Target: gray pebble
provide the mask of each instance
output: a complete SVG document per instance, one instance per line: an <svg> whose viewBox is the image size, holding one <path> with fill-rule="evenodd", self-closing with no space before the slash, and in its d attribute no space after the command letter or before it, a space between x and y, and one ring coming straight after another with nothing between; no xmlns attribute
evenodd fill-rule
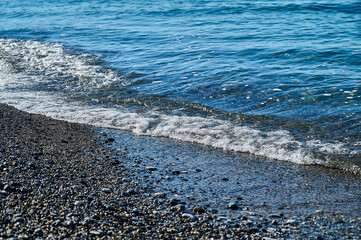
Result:
<svg viewBox="0 0 361 240"><path fill-rule="evenodd" d="M101 236L104 234L102 232L93 230L89 232L91 235L97 236Z"/></svg>
<svg viewBox="0 0 361 240"><path fill-rule="evenodd" d="M295 220L290 219L288 220L283 224L287 225L291 225L294 226L294 225L298 225L298 222Z"/></svg>
<svg viewBox="0 0 361 240"><path fill-rule="evenodd" d="M154 192L153 197L159 198L163 198L167 195L164 193L155 193Z"/></svg>
<svg viewBox="0 0 361 240"><path fill-rule="evenodd" d="M5 211L6 214L13 215L15 212L15 210L10 208L7 208Z"/></svg>
<svg viewBox="0 0 361 240"><path fill-rule="evenodd" d="M187 218L194 219L195 218L192 214L188 213L183 213L182 216L183 218Z"/></svg>
<svg viewBox="0 0 361 240"><path fill-rule="evenodd" d="M102 188L102 192L109 194L112 192L110 188Z"/></svg>
<svg viewBox="0 0 361 240"><path fill-rule="evenodd" d="M67 220L69 221L65 221L63 224L63 226L68 227L73 227L74 226L74 222L71 220Z"/></svg>
<svg viewBox="0 0 361 240"><path fill-rule="evenodd" d="M76 206L82 206L85 204L83 202L79 201L75 201L74 204Z"/></svg>
<svg viewBox="0 0 361 240"><path fill-rule="evenodd" d="M25 221L26 220L22 217L15 217L13 220L14 223L24 223Z"/></svg>
<svg viewBox="0 0 361 240"><path fill-rule="evenodd" d="M186 209L184 205L183 204L179 204L175 206L178 212L179 211L180 212L185 210Z"/></svg>
<svg viewBox="0 0 361 240"><path fill-rule="evenodd" d="M335 225L336 224L344 223L344 221L340 218L336 218L334 221Z"/></svg>

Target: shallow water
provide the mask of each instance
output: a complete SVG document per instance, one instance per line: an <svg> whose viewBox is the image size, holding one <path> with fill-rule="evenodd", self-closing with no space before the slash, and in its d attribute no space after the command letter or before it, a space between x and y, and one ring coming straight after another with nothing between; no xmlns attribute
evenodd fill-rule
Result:
<svg viewBox="0 0 361 240"><path fill-rule="evenodd" d="M159 193L165 194L170 199L174 198L179 199L187 203L189 209L195 206L204 206L208 211L217 210L217 215L225 215L230 218L236 218L243 214L250 212L262 215L276 214L283 214L289 217L304 216L322 213L359 217L360 213L361 189L360 190L361 179L356 176L318 166L312 166L298 165L285 162L276 162L265 158L252 156L245 154L232 153L206 147L178 142L165 139L136 136L132 134L113 131L106 131L108 135L116 140L110 145L118 150L120 163L128 167L136 177L143 185L150 184ZM238 212L226 208L231 202L238 204ZM154 167L156 171L147 171L148 167ZM174 174L175 170L180 173Z"/></svg>
<svg viewBox="0 0 361 240"><path fill-rule="evenodd" d="M0 101L30 112L38 113L61 119L128 131L141 135L170 138L209 146L227 151L245 152L264 157L302 164L320 164L344 169L359 174L361 165L361 109L360 78L361 50L360 20L361 6L358 1L293 1L189 1L117 1L113 0L91 1L56 0L52 1L15 1L0 2L0 75Z"/></svg>

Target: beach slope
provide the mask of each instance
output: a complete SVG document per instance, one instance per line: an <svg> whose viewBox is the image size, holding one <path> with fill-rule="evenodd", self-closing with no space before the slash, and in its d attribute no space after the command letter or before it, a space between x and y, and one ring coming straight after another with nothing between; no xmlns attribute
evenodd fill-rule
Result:
<svg viewBox="0 0 361 240"><path fill-rule="evenodd" d="M253 213L247 206L231 205L228 206L238 213L236 218L227 218L203 206L193 206L182 199L171 198L149 180L145 185L142 181L143 175L139 175L128 162L138 160L129 158L125 148L122 153L116 152L108 146L115 140L98 129L88 126L55 120L39 115L25 113L0 103L0 238L33 239L37 238L52 239L91 239L95 238L134 239L261 239L265 237L277 239L316 238L322 239L335 238L340 239L344 238L357 239L360 228L360 219L321 214L290 219L282 214L263 216ZM149 167L145 169L147 176L157 169Z"/></svg>

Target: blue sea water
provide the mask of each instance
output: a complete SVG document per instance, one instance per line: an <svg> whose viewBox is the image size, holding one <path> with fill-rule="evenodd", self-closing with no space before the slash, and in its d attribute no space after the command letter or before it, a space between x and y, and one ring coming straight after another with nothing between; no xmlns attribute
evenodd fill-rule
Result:
<svg viewBox="0 0 361 240"><path fill-rule="evenodd" d="M0 1L0 101L15 106L20 109L74 122L80 122L108 128L130 131L136 134L168 138L205 145L230 151L243 152L301 164L320 164L360 173L361 159L361 3L357 1L320 1L302 0L294 1L274 0L236 1L198 0L170 1L162 0L150 1L94 0L90 1L54 0L48 1Z"/></svg>

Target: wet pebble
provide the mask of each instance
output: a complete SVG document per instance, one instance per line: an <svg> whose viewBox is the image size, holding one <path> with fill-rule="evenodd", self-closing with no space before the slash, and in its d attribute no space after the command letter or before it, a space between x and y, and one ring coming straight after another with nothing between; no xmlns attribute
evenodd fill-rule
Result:
<svg viewBox="0 0 361 240"><path fill-rule="evenodd" d="M185 205L181 204L179 204L175 206L177 211L179 211L180 212L185 210L186 209Z"/></svg>
<svg viewBox="0 0 361 240"><path fill-rule="evenodd" d="M146 170L149 172L152 172L157 170L157 168L152 166L148 166L147 168L146 166Z"/></svg>
<svg viewBox="0 0 361 240"><path fill-rule="evenodd" d="M68 220L64 222L63 225L63 226L68 227L74 227L75 225L73 221L72 220Z"/></svg>
<svg viewBox="0 0 361 240"><path fill-rule="evenodd" d="M91 235L100 237L103 236L103 233L100 231L93 230L89 232Z"/></svg>
<svg viewBox="0 0 361 240"><path fill-rule="evenodd" d="M203 208L201 207L197 207L193 208L193 213L196 214L203 214L207 211Z"/></svg>
<svg viewBox="0 0 361 240"><path fill-rule="evenodd" d="M13 222L16 223L24 223L25 221L25 219L23 217L19 216L14 216Z"/></svg>
<svg viewBox="0 0 361 240"><path fill-rule="evenodd" d="M167 195L164 193L155 193L154 192L153 197L159 198L163 198Z"/></svg>
<svg viewBox="0 0 361 240"><path fill-rule="evenodd" d="M171 173L174 175L180 175L181 172L178 170L173 170Z"/></svg>
<svg viewBox="0 0 361 240"><path fill-rule="evenodd" d="M39 237L43 236L43 230L41 228L37 228L36 230L35 228L34 235Z"/></svg>
<svg viewBox="0 0 361 240"><path fill-rule="evenodd" d="M112 192L110 188L102 188L101 191L107 194L110 194Z"/></svg>
<svg viewBox="0 0 361 240"><path fill-rule="evenodd" d="M235 202L232 202L228 204L228 208L234 210L238 210L239 207L238 206Z"/></svg>
<svg viewBox="0 0 361 240"><path fill-rule="evenodd" d="M192 214L188 213L183 213L182 216L184 218L194 219L195 218Z"/></svg>

